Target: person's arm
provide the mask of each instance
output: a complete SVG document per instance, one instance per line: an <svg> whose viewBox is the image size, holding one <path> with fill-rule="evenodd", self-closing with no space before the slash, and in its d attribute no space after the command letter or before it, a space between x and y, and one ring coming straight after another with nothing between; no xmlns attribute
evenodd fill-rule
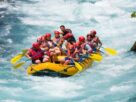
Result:
<svg viewBox="0 0 136 102"><path fill-rule="evenodd" d="M57 45L58 47L62 46L63 42L64 44L64 39L62 38L60 38L60 40Z"/></svg>
<svg viewBox="0 0 136 102"><path fill-rule="evenodd" d="M30 55L30 51L28 50L25 55L28 59L32 59Z"/></svg>
<svg viewBox="0 0 136 102"><path fill-rule="evenodd" d="M102 44L102 43L98 37L98 50L101 48Z"/></svg>
<svg viewBox="0 0 136 102"><path fill-rule="evenodd" d="M68 48L67 50L67 56L71 58L70 54L70 50Z"/></svg>

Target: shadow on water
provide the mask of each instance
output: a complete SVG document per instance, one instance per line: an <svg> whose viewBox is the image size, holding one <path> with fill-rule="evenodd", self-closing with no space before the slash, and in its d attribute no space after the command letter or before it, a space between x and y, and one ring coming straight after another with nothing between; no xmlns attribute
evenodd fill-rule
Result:
<svg viewBox="0 0 136 102"><path fill-rule="evenodd" d="M136 95L133 97L129 98L127 102L136 102Z"/></svg>

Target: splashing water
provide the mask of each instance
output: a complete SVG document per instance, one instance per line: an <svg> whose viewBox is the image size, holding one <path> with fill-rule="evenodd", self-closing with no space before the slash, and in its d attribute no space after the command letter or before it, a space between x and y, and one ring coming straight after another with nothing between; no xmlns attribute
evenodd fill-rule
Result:
<svg viewBox="0 0 136 102"><path fill-rule="evenodd" d="M11 0L7 0L7 2L0 2L0 52L3 54L0 54L0 102L31 102L29 101L37 102L75 102L136 102L136 79L136 63L136 57L134 53L128 51L136 39L136 25L136 19L130 17L132 11L136 11L136 2L132 0L67 0L17 0L19 1ZM103 46L108 47L114 48L118 51L118 55L113 57L109 56L105 56L102 62L98 63L94 63L93 66L80 74L67 78L38 77L28 76L26 73L24 67L19 70L13 70L11 65L9 63L10 58L11 58L22 50L31 47L32 42L36 41L37 37L47 32L52 32L57 29L63 23L67 28L71 28L76 38L80 35L85 35L92 29L96 29L98 35L101 39L103 43Z"/></svg>

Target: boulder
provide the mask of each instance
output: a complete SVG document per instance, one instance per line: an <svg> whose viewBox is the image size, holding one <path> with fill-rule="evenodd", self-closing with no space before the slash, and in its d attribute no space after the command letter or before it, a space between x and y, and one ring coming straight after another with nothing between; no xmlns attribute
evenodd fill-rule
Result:
<svg viewBox="0 0 136 102"><path fill-rule="evenodd" d="M132 12L131 17L133 17L131 18L136 17L136 12Z"/></svg>
<svg viewBox="0 0 136 102"><path fill-rule="evenodd" d="M135 51L136 53L136 41L130 50L131 51Z"/></svg>

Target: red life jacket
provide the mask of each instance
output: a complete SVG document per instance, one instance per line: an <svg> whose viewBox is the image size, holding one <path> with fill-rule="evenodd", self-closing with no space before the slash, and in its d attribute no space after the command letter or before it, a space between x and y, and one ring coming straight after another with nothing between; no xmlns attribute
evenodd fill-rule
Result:
<svg viewBox="0 0 136 102"><path fill-rule="evenodd" d="M42 50L41 49L37 50L37 51L32 48L30 50L29 48L30 55L32 58L32 60L36 60L42 58L44 54Z"/></svg>

